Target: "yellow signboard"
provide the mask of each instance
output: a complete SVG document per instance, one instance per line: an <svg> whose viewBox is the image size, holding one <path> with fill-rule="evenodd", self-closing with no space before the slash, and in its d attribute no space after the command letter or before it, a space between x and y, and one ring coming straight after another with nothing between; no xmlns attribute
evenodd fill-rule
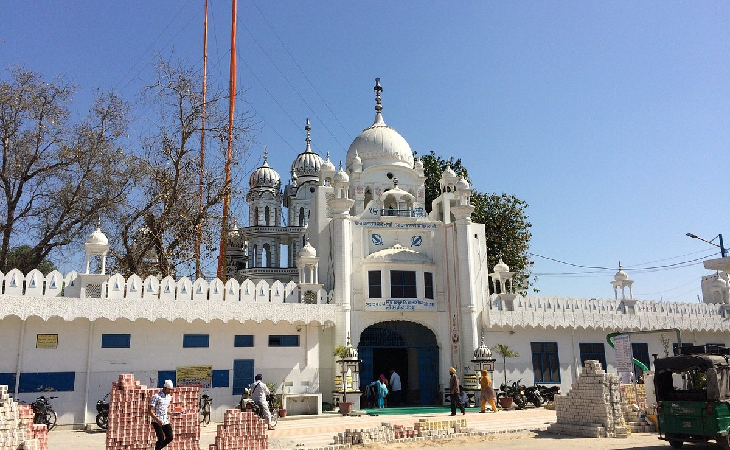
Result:
<svg viewBox="0 0 730 450"><path fill-rule="evenodd" d="M58 334L37 334L37 339L36 348L41 348L56 349L58 345Z"/></svg>
<svg viewBox="0 0 730 450"><path fill-rule="evenodd" d="M211 388L212 382L212 365L207 365L205 366L185 366L177 367L176 372L177 386L181 386L200 385L204 388Z"/></svg>

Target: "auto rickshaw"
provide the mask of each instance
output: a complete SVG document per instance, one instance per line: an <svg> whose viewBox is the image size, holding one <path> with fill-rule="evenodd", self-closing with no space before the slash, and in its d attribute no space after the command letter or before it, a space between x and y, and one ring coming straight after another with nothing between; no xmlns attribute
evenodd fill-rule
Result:
<svg viewBox="0 0 730 450"><path fill-rule="evenodd" d="M730 377L729 348L714 346L694 346L682 349L682 355L654 359L656 373L654 378L660 439L667 440L672 448L681 448L685 442L704 442L714 439L724 450L730 450Z"/></svg>

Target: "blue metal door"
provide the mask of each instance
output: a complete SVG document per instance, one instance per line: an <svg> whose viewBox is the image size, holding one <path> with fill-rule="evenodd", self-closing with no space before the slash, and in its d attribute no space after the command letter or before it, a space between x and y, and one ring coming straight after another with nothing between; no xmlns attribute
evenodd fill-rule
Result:
<svg viewBox="0 0 730 450"><path fill-rule="evenodd" d="M361 359L360 370L360 390L364 390L365 387L375 379L373 373L373 347L369 346L361 346L358 350L358 354Z"/></svg>
<svg viewBox="0 0 730 450"><path fill-rule="evenodd" d="M254 382L254 359L240 359L238 360L234 360L233 369L233 376L232 395L242 395L244 389Z"/></svg>
<svg viewBox="0 0 730 450"><path fill-rule="evenodd" d="M432 405L437 397L439 385L439 358L438 347L423 347L418 349L419 380L420 390L420 405Z"/></svg>

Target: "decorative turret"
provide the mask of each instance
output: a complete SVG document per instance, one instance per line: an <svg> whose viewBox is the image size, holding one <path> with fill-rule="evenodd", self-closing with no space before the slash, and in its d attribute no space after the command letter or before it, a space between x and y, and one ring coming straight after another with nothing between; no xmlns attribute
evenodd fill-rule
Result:
<svg viewBox="0 0 730 450"><path fill-rule="evenodd" d="M85 245L86 261L86 274L90 274L90 263L92 255L97 255L101 256L101 261L100 274L104 276L106 267L106 258L109 248L108 239L104 233L100 230L100 221L98 221L96 230L87 238Z"/></svg>
<svg viewBox="0 0 730 450"><path fill-rule="evenodd" d="M494 272L489 274L489 276L492 280L494 293L497 293L497 286L499 286L499 294L514 293L513 277L517 272L510 272L508 267L500 258L498 263L494 266Z"/></svg>
<svg viewBox="0 0 730 450"><path fill-rule="evenodd" d="M292 180L296 181L295 186L298 186L310 181L317 183L319 182L320 170L323 162L320 156L311 150L311 130L310 119L307 117L305 126L306 134L306 147L304 152L299 154L292 164L291 168Z"/></svg>
<svg viewBox="0 0 730 450"><path fill-rule="evenodd" d="M621 300L633 300L632 289L632 285L634 281L629 279L627 274L622 268L619 261L618 270L614 277L614 281L611 282L612 286L613 286L616 300L618 300L618 288L621 288L622 297ZM629 298L627 299L625 295L625 289L627 286L629 289Z"/></svg>

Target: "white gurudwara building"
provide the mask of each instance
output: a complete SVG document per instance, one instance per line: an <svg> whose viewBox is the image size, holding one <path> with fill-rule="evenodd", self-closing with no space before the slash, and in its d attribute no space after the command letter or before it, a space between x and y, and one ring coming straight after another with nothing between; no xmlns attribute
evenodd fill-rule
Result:
<svg viewBox="0 0 730 450"><path fill-rule="evenodd" d="M334 379L342 373L332 350L349 343L358 350L359 372L351 374L353 391L395 368L400 375L407 403L425 405L443 403L451 366L470 383L481 358L488 357L495 343L508 345L520 354L505 365L496 353L495 385L507 380L561 385L565 392L577 377L585 359L597 359L609 370L615 370L615 356L605 337L612 332L678 328L684 344L728 344L730 305L727 257L705 263L717 272L702 279L704 303L674 303L634 300L628 275L620 266L612 284L615 298L606 300L523 296L514 293L513 274L504 263L488 268L484 225L471 222L470 184L448 167L440 178L440 195L426 214L424 169L404 138L384 122L380 82L376 80L375 121L357 136L338 165L312 151L309 120L306 125L306 147L291 164L291 182L282 189L280 174L268 164L268 154L249 178L248 225L229 231L227 282L104 274L108 240L98 228L86 243L87 273L20 273L16 269L0 275L0 379L20 400L31 401L42 392L53 390L60 424L93 423L95 401L104 397L120 373L132 373L145 384L157 386L170 377L180 382L202 376L208 393L214 400L213 420L221 420L224 410L237 404L242 391L258 372L275 384L291 414L321 413L322 402L333 403L342 398ZM631 336L635 358L652 367L650 355L671 352L672 333ZM88 259L101 257L101 274L90 274ZM347 394L347 400L359 403L359 393ZM490 296L489 283L498 287Z"/></svg>

